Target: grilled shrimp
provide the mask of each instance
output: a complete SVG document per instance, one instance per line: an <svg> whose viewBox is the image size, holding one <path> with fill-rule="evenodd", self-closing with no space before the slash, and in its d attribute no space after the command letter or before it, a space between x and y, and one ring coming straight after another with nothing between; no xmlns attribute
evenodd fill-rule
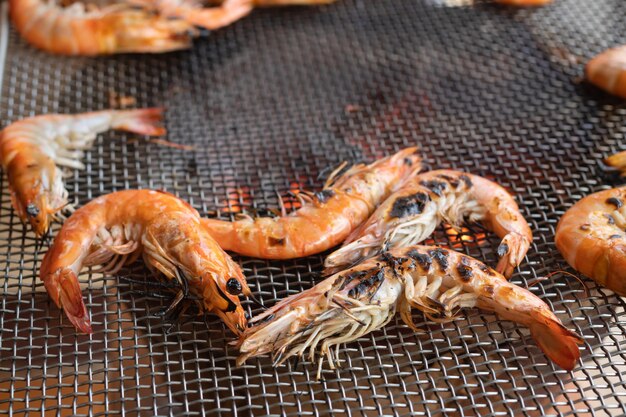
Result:
<svg viewBox="0 0 626 417"><path fill-rule="evenodd" d="M532 238L532 233L513 198L506 190L496 183L475 175L449 170L438 170L421 174L410 180L399 190L386 199L368 220L350 234L342 247L327 257L325 264L325 274L330 275L390 248L406 246L419 243L428 238L442 221L457 227L465 217L471 222L481 222L503 239L497 251L500 258L496 270L508 277L522 260L529 248Z"/></svg>
<svg viewBox="0 0 626 417"><path fill-rule="evenodd" d="M529 328L534 340L549 358L562 368L572 370L580 356L578 345L583 341L578 335L566 328L542 300L530 292L507 281L498 273L471 257L438 247L414 246L395 249L328 278L307 291L288 297L252 320L240 339L239 364L252 357L272 351L275 364L280 364L290 357L305 355L308 349L311 362L318 347L320 352L318 379L325 356L333 370L338 358L333 349L382 327L399 311L406 324L417 331L411 316L411 308L417 308L434 321L449 321L454 319L460 309L473 307L494 312L502 318L513 321Z"/></svg>
<svg viewBox="0 0 626 417"><path fill-rule="evenodd" d="M589 61L585 69L587 79L596 86L612 94L626 99L626 45L604 51Z"/></svg>
<svg viewBox="0 0 626 417"><path fill-rule="evenodd" d="M571 267L622 296L626 296L626 187L621 187L598 192L590 195L577 202L563 215L558 224L555 237L556 246Z"/></svg>
<svg viewBox="0 0 626 417"><path fill-rule="evenodd" d="M194 26L181 19L172 20L159 15L124 4L109 4L100 8L92 3L89 7L79 1L75 1L69 7L64 7L55 0L9 0L12 21L19 33L32 45L49 52L66 55L93 55L136 52L145 52L156 53L189 48L196 33Z"/></svg>
<svg viewBox="0 0 626 417"><path fill-rule="evenodd" d="M97 134L114 129L149 135L164 135L165 129L161 126L162 108L145 109L118 111L110 110L72 115L43 115L21 120L10 125L0 132L0 158L4 172L7 173L13 207L23 222L29 222L37 235L44 235L48 230L50 222L58 217L62 209L68 207L68 193L64 187L62 171L59 167L83 169L82 158L84 150L90 148Z"/></svg>
<svg viewBox="0 0 626 417"><path fill-rule="evenodd" d="M84 266L104 265L101 271L114 274L125 264L134 261L140 254L151 270L179 283L181 288L168 311L176 309L179 303L189 294L196 296L201 309L218 315L233 332L240 333L246 326L246 318L237 294L250 295L250 291L240 268L219 246L202 225L198 212L185 202L168 193L149 190L129 190L116 192L99 197L74 212L64 224L44 258L40 270L40 277L44 283L48 293L58 307L63 308L69 320L82 332L91 333L91 324L80 290L77 276Z"/></svg>
<svg viewBox="0 0 626 417"><path fill-rule="evenodd" d="M370 165L355 165L339 177L336 172L331 175L321 192L308 196L300 209L290 214L275 218L255 218L248 217L232 222L214 219L203 219L211 233L224 249L248 256L267 259L289 259L308 256L321 252L338 244L342 241L373 212L377 205L400 186L404 181L418 172L421 166L419 157L415 153L417 148L407 148L391 156L381 159Z"/></svg>
<svg viewBox="0 0 626 417"><path fill-rule="evenodd" d="M244 17L250 13L254 7L252 0L224 0L219 6L205 7L193 0L129 0L133 4L139 5L157 10L159 14L170 17L180 18L193 25L205 28L209 30L215 30L227 26Z"/></svg>
<svg viewBox="0 0 626 417"><path fill-rule="evenodd" d="M623 151L610 156L605 159L605 163L611 167L616 169L620 172L622 177L626 177L626 151Z"/></svg>
<svg viewBox="0 0 626 417"><path fill-rule="evenodd" d="M180 18L196 26L202 27L209 30L215 30L227 26L248 15L254 7L280 6L293 5L314 5L331 3L335 0L224 0L219 5L203 6L200 2L193 0L129 0L131 3L155 9L161 14L165 16Z"/></svg>

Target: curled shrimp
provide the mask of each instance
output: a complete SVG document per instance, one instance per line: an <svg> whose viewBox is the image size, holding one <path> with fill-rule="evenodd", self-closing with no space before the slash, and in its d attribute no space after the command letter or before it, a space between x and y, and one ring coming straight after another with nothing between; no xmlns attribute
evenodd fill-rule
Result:
<svg viewBox="0 0 626 417"><path fill-rule="evenodd" d="M605 163L609 166L619 171L621 176L622 177L626 177L626 151L623 151L610 156L605 159Z"/></svg>
<svg viewBox="0 0 626 417"><path fill-rule="evenodd" d="M361 223L374 211L375 207L406 180L415 174L421 167L420 158L415 154L416 147L406 149L368 165L358 164L339 176L336 171L330 176L321 192L309 195L302 199L302 207L293 213L275 218L255 218L248 217L232 222L214 219L203 219L213 236L224 249L248 256L267 259L289 259L308 256L324 251L340 243Z"/></svg>
<svg viewBox="0 0 626 417"><path fill-rule="evenodd" d="M403 320L412 329L417 330L411 316L411 308L419 309L431 320L442 322L453 320L461 309L473 307L494 312L502 318L528 327L533 338L546 355L560 367L569 370L573 369L580 356L578 345L583 342L580 336L567 329L544 302L532 293L507 281L499 274L482 263L470 257L450 250L426 246L397 248L330 277L310 289L285 299L252 320L239 341L240 351L239 364L252 357L271 352L276 365L293 356L304 356L308 350L309 360L314 361L317 347L320 353L318 379L325 356L333 370L337 364L339 344L347 343L384 326L399 311Z"/></svg>
<svg viewBox="0 0 626 417"><path fill-rule="evenodd" d="M456 228L465 218L470 222L481 222L489 229L495 232L502 240L497 252L500 259L495 270L508 277L523 259L532 241L532 232L512 196L500 185L479 176L451 170L438 170L421 174L406 182L404 186L385 200L368 220L350 234L342 247L327 257L325 264L325 274L329 275L391 248L417 244L429 237L443 220Z"/></svg>
<svg viewBox="0 0 626 417"><path fill-rule="evenodd" d="M609 93L626 99L626 45L604 51L589 61L586 66L585 71L587 79L593 84Z"/></svg>
<svg viewBox="0 0 626 417"><path fill-rule="evenodd" d="M23 223L29 222L37 235L42 236L47 232L51 221L58 218L61 210L68 207L68 193L64 187L63 176L60 167L83 169L85 165L80 161L84 150L90 148L97 134L114 129L149 135L164 135L165 129L161 126L162 109L153 108L121 111L110 110L72 115L42 115L21 120L11 124L0 132L0 158L4 172L8 175L12 204Z"/></svg>
<svg viewBox="0 0 626 417"><path fill-rule="evenodd" d="M582 199L576 203L561 217L556 230L555 241L557 248L571 267L622 296L626 296L626 187L620 187L594 193Z"/></svg>
<svg viewBox="0 0 626 417"><path fill-rule="evenodd" d="M36 0L9 0L12 22L20 34L32 45L49 52L66 55L93 55L136 52L145 52L156 53L189 48L196 33L194 26L181 19L168 19L159 15L121 3L106 5L100 8L93 4L89 7L79 1L72 2L68 7L64 7L56 1Z"/></svg>
<svg viewBox="0 0 626 417"><path fill-rule="evenodd" d="M174 311L185 297L193 295L201 309L218 315L231 330L238 334L246 327L246 318L238 296L241 293L249 297L250 291L240 268L219 246L202 225L198 212L185 202L168 193L149 190L127 190L112 193L97 198L77 210L67 219L44 258L40 270L40 276L49 295L78 330L87 333L92 331L89 317L81 293L77 276L84 266L102 265L101 271L114 274L124 265L133 261L140 255L151 270L179 283L181 287L168 311Z"/></svg>

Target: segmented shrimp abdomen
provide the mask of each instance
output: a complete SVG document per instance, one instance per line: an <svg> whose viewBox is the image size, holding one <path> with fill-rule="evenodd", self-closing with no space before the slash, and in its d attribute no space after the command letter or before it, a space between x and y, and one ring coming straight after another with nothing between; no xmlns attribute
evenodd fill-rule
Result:
<svg viewBox="0 0 626 417"><path fill-rule="evenodd" d="M626 98L626 45L610 49L601 53L589 61L585 70L587 79L596 86L610 93L622 98Z"/></svg>
<svg viewBox="0 0 626 417"><path fill-rule="evenodd" d="M558 250L572 268L621 295L626 295L626 235L624 218L626 199L626 187L621 187L592 194L580 200L565 213L560 220L556 231L555 242Z"/></svg>

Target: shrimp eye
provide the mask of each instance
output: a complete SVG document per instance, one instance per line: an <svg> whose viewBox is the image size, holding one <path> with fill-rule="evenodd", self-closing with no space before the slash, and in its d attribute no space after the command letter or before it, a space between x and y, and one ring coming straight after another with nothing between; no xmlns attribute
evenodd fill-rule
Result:
<svg viewBox="0 0 626 417"><path fill-rule="evenodd" d="M239 295L242 291L242 287L240 282L235 278L231 278L227 281L226 286L227 290L230 294L235 295Z"/></svg>

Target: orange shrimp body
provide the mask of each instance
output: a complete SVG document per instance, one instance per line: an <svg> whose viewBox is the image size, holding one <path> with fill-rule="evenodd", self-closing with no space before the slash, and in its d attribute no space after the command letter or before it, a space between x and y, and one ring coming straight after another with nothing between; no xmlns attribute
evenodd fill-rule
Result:
<svg viewBox="0 0 626 417"><path fill-rule="evenodd" d="M534 7L546 5L552 2L554 0L495 0L495 2L500 4L513 6L526 7Z"/></svg>
<svg viewBox="0 0 626 417"><path fill-rule="evenodd" d="M380 202L420 169L420 159L415 153L417 148L408 148L369 165L356 165L336 179L331 175L323 190L303 202L303 207L291 214L275 218L246 218L232 222L213 219L203 219L204 223L223 248L247 256L268 259L289 259L308 256L324 251L340 243L361 223L371 214Z"/></svg>
<svg viewBox="0 0 626 417"><path fill-rule="evenodd" d="M406 182L404 186L385 200L368 220L350 234L341 248L327 257L325 264L325 274L329 275L391 248L417 244L429 237L440 223L444 221L456 227L460 225L464 218L471 222L481 222L489 229L495 232L502 240L498 250L500 259L496 269L505 276L510 276L515 268L523 259L532 241L532 233L528 224L522 215L513 197L500 185L479 176L452 170L437 170L421 174Z"/></svg>
<svg viewBox="0 0 626 417"><path fill-rule="evenodd" d="M166 279L177 280L182 287L175 301L175 305L190 293L199 299L198 303L205 311L217 314L233 332L240 333L246 326L246 318L237 294L250 295L250 291L240 268L219 246L202 225L198 212L185 202L168 193L149 190L128 190L113 193L99 197L77 210L67 219L44 258L40 270L40 276L50 296L59 307L63 308L68 318L81 331L91 334L91 324L81 293L77 276L84 266L103 265L103 272L115 273L125 264L135 260L141 254L152 271L161 273Z"/></svg>
<svg viewBox="0 0 626 417"><path fill-rule="evenodd" d="M213 5L206 7L193 0L128 0L133 4L139 5L156 10L160 14L166 16L180 18L196 26L202 27L209 30L215 30L229 25L246 16L256 7L299 5L310 5L329 4L336 0L224 0L218 5Z"/></svg>
<svg viewBox="0 0 626 417"><path fill-rule="evenodd" d="M626 187L620 187L594 193L582 199L572 206L561 218L556 231L555 240L557 248L571 267L622 296L626 296Z"/></svg>
<svg viewBox="0 0 626 417"><path fill-rule="evenodd" d="M11 19L18 32L32 45L49 52L66 55L93 55L136 52L164 52L188 48L196 32L193 26L183 20L171 20L148 11L134 8L127 4L113 4L102 8L92 7L88 8L78 1L67 7L60 6L56 1L36 0L9 0Z"/></svg>
<svg viewBox="0 0 626 417"><path fill-rule="evenodd" d="M227 26L244 17L250 13L254 7L252 0L224 0L219 6L207 7L200 6L197 1L183 0L130 0L132 4L136 4L148 8L152 8L162 15L170 17L180 18L193 25L201 27L210 30L215 30Z"/></svg>
<svg viewBox="0 0 626 417"><path fill-rule="evenodd" d="M572 370L580 356L578 345L583 341L577 334L565 328L546 303L529 291L510 283L495 271L473 258L453 251L431 246L411 246L392 250L330 277L310 289L285 299L252 320L240 339L240 364L248 358L271 352L276 363L281 363L292 356L302 356L309 350L309 360L314 361L315 350L319 347L320 354L318 376L325 355L332 369L338 358L332 348L357 339L368 333L385 326L398 310L406 324L417 331L411 315L411 308L420 309L430 320L443 322L454 320L460 309L473 307L494 312L503 319L513 321L529 328L533 338L548 357L563 369Z"/></svg>
<svg viewBox="0 0 626 417"><path fill-rule="evenodd" d="M43 115L21 120L10 125L0 132L0 159L3 169L7 173L13 206L23 222L29 222L37 235L44 235L48 230L50 222L58 216L60 210L68 206L68 194L64 187L61 166L79 169L85 168L80 160L84 150L90 148L97 134L112 129L122 130L149 135L162 135L166 130L160 126L163 110L154 108L122 111L111 110L73 115Z"/></svg>
<svg viewBox="0 0 626 417"><path fill-rule="evenodd" d="M604 51L589 61L585 69L587 79L596 86L612 94L626 99L626 45Z"/></svg>
<svg viewBox="0 0 626 417"><path fill-rule="evenodd" d="M622 177L626 177L626 151L623 151L610 156L605 159L605 163L609 166L619 171Z"/></svg>

